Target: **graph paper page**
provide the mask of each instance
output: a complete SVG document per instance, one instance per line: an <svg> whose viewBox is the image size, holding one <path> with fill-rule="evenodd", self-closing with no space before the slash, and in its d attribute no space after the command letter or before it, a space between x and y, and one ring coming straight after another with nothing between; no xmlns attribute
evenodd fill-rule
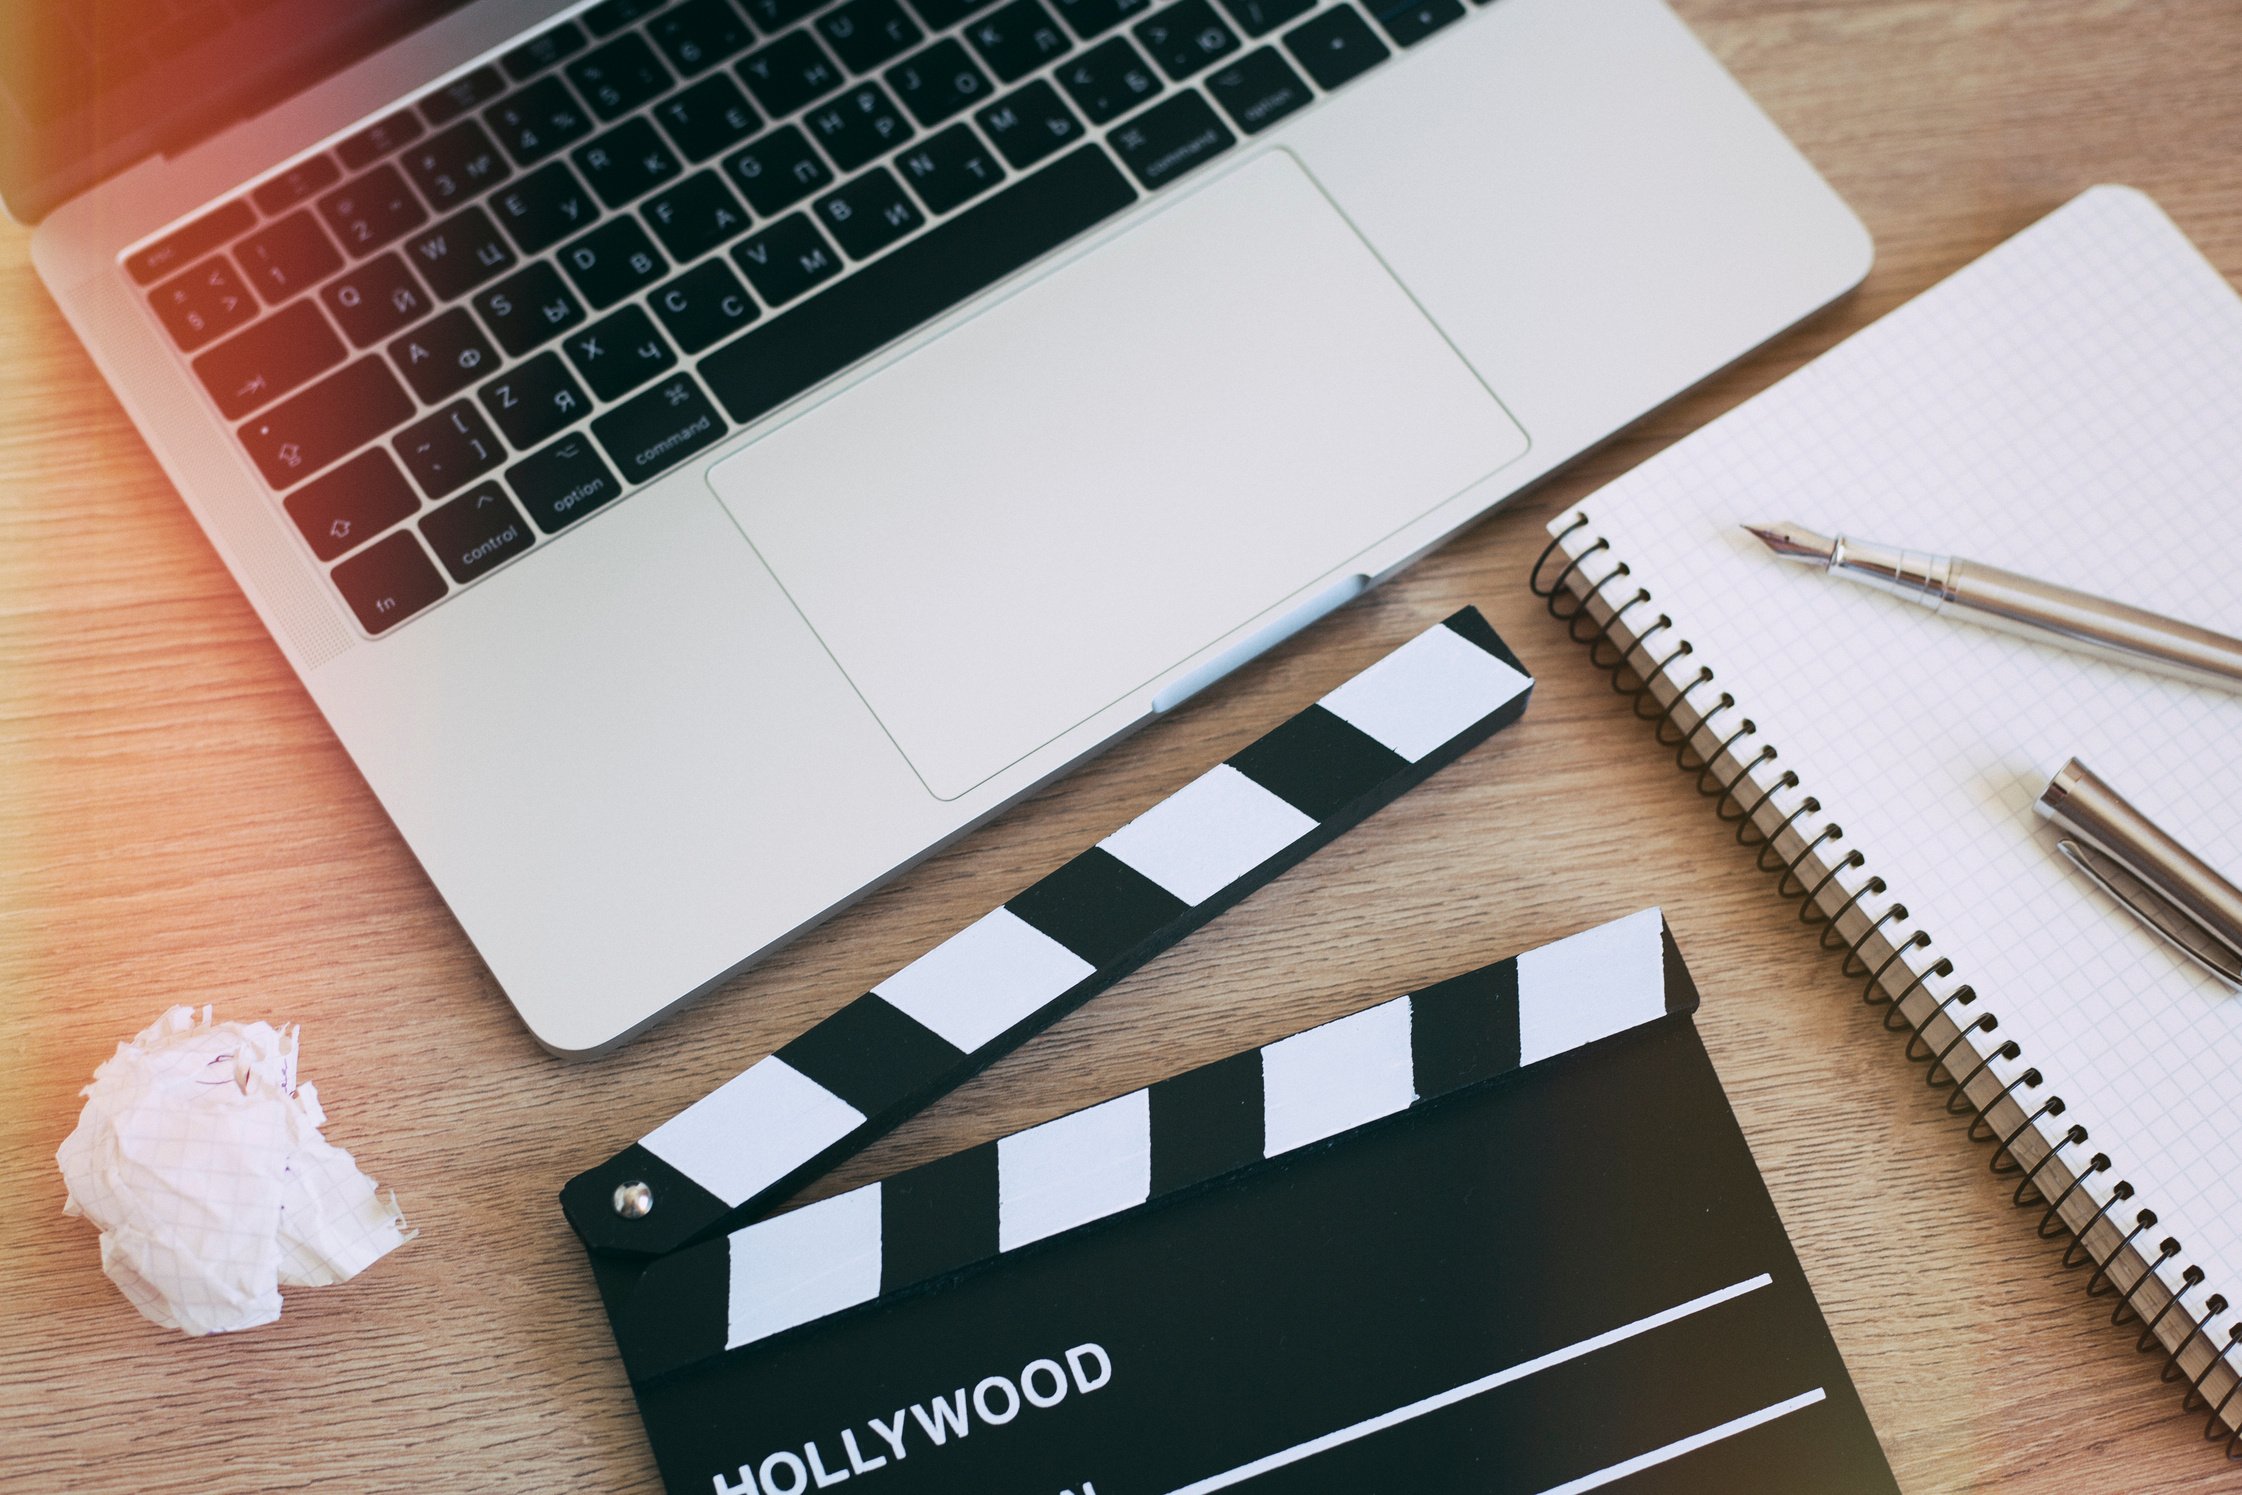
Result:
<svg viewBox="0 0 2242 1495"><path fill-rule="evenodd" d="M1582 566L1591 577L1624 560L1631 574L1606 592L1617 602L1648 588L1629 625L1675 620L1666 644L1646 643L1639 658L1654 663L1682 638L1695 645L1677 677L1708 665L1728 691L1867 860L1955 966L2023 1055L1994 1069L2004 1080L2036 1065L2072 1122L2116 1163L2097 1188L2126 1177L2161 1219L2146 1240L2176 1239L2212 1289L2242 1301L2242 1132L2232 1112L2242 1068L2242 1004L2149 935L2069 867L2031 807L2055 767L2074 753L2213 865L2242 880L2242 698L2175 684L1971 626L1773 559L1739 524L1775 520L1981 560L2242 635L2242 302L2150 200L2125 188L2096 188L1773 388L1594 495L1583 510L1612 548ZM2220 1343L2235 1311L2211 1321Z"/></svg>

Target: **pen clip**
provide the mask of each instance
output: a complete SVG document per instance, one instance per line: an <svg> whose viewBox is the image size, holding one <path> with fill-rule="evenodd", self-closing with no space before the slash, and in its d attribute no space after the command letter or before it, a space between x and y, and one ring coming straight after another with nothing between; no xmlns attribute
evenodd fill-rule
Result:
<svg viewBox="0 0 2242 1495"><path fill-rule="evenodd" d="M2065 838L2057 843L2062 855L2129 913L2200 968L2235 992L2242 992L2242 954L2186 909L2161 895L2120 860L2074 839ZM2138 892L2131 894L2097 864L2106 864ZM2190 931L2198 938L2192 941L2184 931Z"/></svg>

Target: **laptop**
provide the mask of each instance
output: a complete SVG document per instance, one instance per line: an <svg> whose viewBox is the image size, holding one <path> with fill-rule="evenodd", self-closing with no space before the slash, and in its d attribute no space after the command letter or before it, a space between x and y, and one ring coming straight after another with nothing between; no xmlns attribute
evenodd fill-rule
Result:
<svg viewBox="0 0 2242 1495"><path fill-rule="evenodd" d="M567 1055L608 1048L1034 788L1390 575L1524 487L1856 284L1871 258L1862 226L1661 0L360 0L25 0L0 61L0 188L60 306L535 1038Z"/></svg>

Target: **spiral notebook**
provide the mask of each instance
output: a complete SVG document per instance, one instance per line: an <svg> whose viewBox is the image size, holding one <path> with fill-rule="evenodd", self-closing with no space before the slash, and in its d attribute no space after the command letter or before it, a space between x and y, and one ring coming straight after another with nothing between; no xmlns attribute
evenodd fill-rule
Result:
<svg viewBox="0 0 2242 1495"><path fill-rule="evenodd" d="M2242 1423L2242 1133L2232 1109L2242 1058L2242 1001L2200 974L2068 868L2031 809L2051 770L2075 752L2214 865L2242 873L2242 701L1955 622L1774 560L1737 525L1768 518L1971 557L2242 634L2242 300L2147 197L2099 186L1561 517L1534 581L1744 841L1806 913L1970 1129L2072 1263L2222 1439Z"/></svg>

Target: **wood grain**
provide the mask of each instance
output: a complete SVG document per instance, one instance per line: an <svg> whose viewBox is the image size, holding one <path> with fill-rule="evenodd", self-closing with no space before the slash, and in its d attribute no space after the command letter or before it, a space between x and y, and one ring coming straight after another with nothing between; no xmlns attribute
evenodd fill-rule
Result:
<svg viewBox="0 0 2242 1495"><path fill-rule="evenodd" d="M1880 260L1859 294L1641 425L1374 595L876 895L618 1055L591 1067L554 1061L532 1045L35 281L23 230L0 229L0 1042L16 1067L0 1099L0 1463L12 1488L267 1491L318 1481L362 1491L653 1490L652 1468L581 1259L552 1202L559 1184L1419 628L1466 602L1480 605L1541 678L1528 720L880 1144L823 1186L849 1186L1393 994L1396 970L1432 978L1654 902L1665 906L1706 996L1700 1025L1896 1471L1909 1490L2178 1491L2232 1487L2238 1477L2044 1243L1802 929L1523 587L1545 518L2097 181L2151 191L2226 274L2242 274L2242 15L2232 0L1681 0L1682 12L1871 225ZM402 1197L421 1238L347 1287L293 1294L277 1325L195 1343L144 1324L100 1275L93 1231L64 1217L52 1157L94 1064L171 1001L300 1020L335 1138Z"/></svg>

